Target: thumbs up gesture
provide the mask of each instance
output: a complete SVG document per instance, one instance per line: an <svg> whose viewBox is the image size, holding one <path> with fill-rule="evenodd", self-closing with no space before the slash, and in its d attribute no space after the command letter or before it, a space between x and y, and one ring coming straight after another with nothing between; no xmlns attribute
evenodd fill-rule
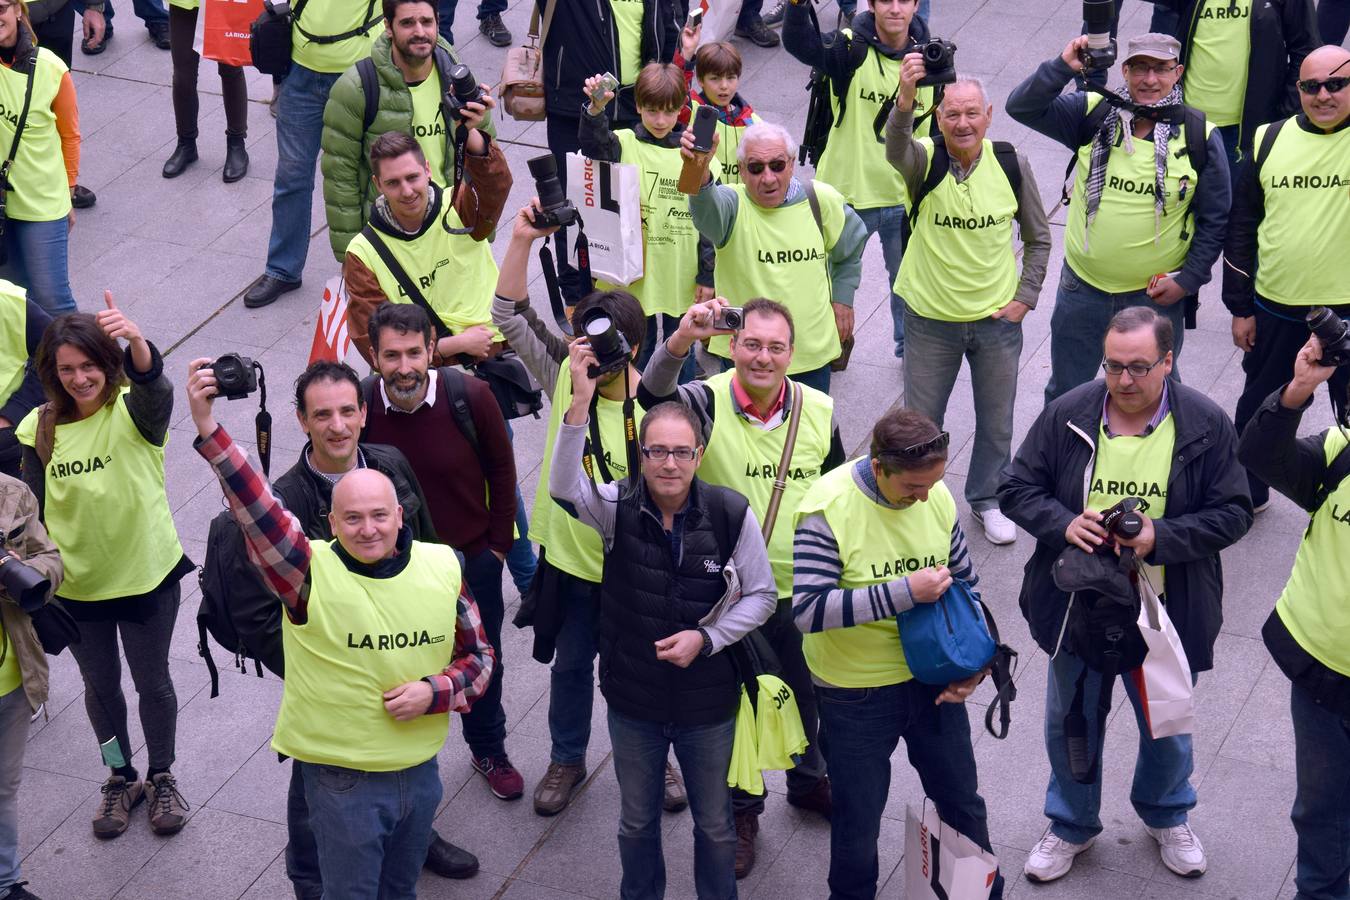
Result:
<svg viewBox="0 0 1350 900"><path fill-rule="evenodd" d="M108 337L114 340L121 338L128 341L135 370L140 373L148 372L152 365L152 353L138 326L119 309L110 290L105 290L104 295L106 308L95 313L96 322Z"/></svg>

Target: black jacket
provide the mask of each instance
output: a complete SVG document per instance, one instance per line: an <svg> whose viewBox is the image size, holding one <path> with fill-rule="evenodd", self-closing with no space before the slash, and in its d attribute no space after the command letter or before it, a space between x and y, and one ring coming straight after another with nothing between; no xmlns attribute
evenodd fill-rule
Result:
<svg viewBox="0 0 1350 900"><path fill-rule="evenodd" d="M729 489L694 480L684 518L679 558L675 559L671 541L646 496L645 482L638 478L637 487L619 501L613 548L606 554L601 586L599 653L601 689L610 708L626 716L657 722L698 725L725 721L735 715L739 699L737 676L728 653L697 657L686 669L656 658L653 642L696 627L726 591L722 570L741 531L748 505L744 498ZM719 546L715 517L722 516L725 547Z"/></svg>
<svg viewBox="0 0 1350 900"><path fill-rule="evenodd" d="M283 606L264 585L258 572L249 562L242 534L229 510L219 514L228 521L218 534L222 542L214 551L222 554L230 576L229 606L233 622L243 642L269 671L284 678L284 654L281 630ZM273 491L281 502L297 519L306 536L312 540L331 540L333 536L328 517L333 485L310 471L305 459L311 446L307 443L296 464L273 482ZM385 474L394 483L398 500L403 509L405 528L410 528L413 539L436 542L436 533L420 486L409 463L398 449L386 445L361 443L360 447L368 467Z"/></svg>
<svg viewBox="0 0 1350 900"><path fill-rule="evenodd" d="M1254 519L1246 473L1237 460L1237 435L1226 413L1201 393L1174 381L1167 388L1176 436L1164 518L1155 520L1155 548L1145 561L1166 567L1164 588L1168 613L1176 627L1193 672L1213 668L1213 647L1222 623L1222 575L1220 551L1242 538ZM1049 404L1033 425L1005 473L998 492L1000 509L1038 541L1025 567L1020 605L1034 639L1046 653L1054 653L1069 598L1053 584L1052 564L1067 545L1064 533L1069 524L1084 508L1087 484L1092 472L1107 387L1099 380L1077 387Z"/></svg>
<svg viewBox="0 0 1350 900"><path fill-rule="evenodd" d="M1286 117L1298 111L1300 105L1296 85L1298 71L1305 57L1318 46L1312 0L1265 0L1251 3L1251 48L1247 66L1247 79L1238 144L1244 151L1251 150L1253 132L1257 126ZM1181 63L1186 65L1192 47L1198 14L1208 4L1220 4L1226 0L1154 0L1155 4L1178 13L1181 24Z"/></svg>
<svg viewBox="0 0 1350 900"><path fill-rule="evenodd" d="M543 76L547 112L551 116L578 118L587 99L584 95L584 79L607 72L619 75L617 30L614 25L610 0L555 0L556 9L543 49ZM644 7L641 48L642 63L670 62L678 46L679 30L670 0L642 0ZM636 115L632 86L620 89L617 99L608 106L612 115L620 115L620 107L630 118ZM541 25L546 0L535 0L541 14Z"/></svg>

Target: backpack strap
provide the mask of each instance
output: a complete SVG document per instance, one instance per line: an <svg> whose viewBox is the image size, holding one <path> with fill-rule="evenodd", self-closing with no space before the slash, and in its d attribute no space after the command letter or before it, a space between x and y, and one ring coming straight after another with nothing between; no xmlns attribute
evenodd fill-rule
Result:
<svg viewBox="0 0 1350 900"><path fill-rule="evenodd" d="M1260 170L1272 150L1280 130L1289 119L1282 119L1271 123L1267 126L1254 159L1254 166L1259 180Z"/></svg>
<svg viewBox="0 0 1350 900"><path fill-rule="evenodd" d="M438 376L444 382L452 416L457 426L477 456L482 456L476 427L468 400L466 381L467 376L462 372L449 367L438 367Z"/></svg>
<svg viewBox="0 0 1350 900"><path fill-rule="evenodd" d="M378 109L379 91L378 74L373 59L368 56L357 61L356 68L360 79L364 103L361 138L364 147L365 136L374 123Z"/></svg>
<svg viewBox="0 0 1350 900"><path fill-rule="evenodd" d="M1006 739L1010 723L1010 704L1017 698L1017 690L1014 680L1018 652L1002 642L991 611L981 598L979 602L989 632L996 646L995 655L989 664L990 674L995 690L995 698L986 709L985 720L986 730L996 739ZM993 722L996 710L1000 718L999 729L995 729Z"/></svg>
<svg viewBox="0 0 1350 900"><path fill-rule="evenodd" d="M312 43L323 45L332 45L356 37L364 35L373 26L383 20L383 14L375 15L375 0L368 0L367 9L360 26L342 33L333 35L319 35L313 34L300 25L300 17L307 0L300 0L293 12L292 21L296 29L301 35Z"/></svg>
<svg viewBox="0 0 1350 900"><path fill-rule="evenodd" d="M923 181L911 201L908 217L908 226L911 231L917 222L919 207L924 200L948 174L950 166L950 157L943 137L940 135L933 138L933 148L930 158L928 170Z"/></svg>
<svg viewBox="0 0 1350 900"><path fill-rule="evenodd" d="M1314 511L1320 508L1341 483L1350 473L1350 444L1346 445L1332 460L1325 471L1321 484L1316 493Z"/></svg>
<svg viewBox="0 0 1350 900"><path fill-rule="evenodd" d="M360 232L371 245L409 299L423 309L428 315L435 329L437 339L451 335L451 333L397 260L378 232L368 223Z"/></svg>
<svg viewBox="0 0 1350 900"><path fill-rule="evenodd" d="M993 141L993 148L995 157L1007 180L1013 192L1017 208L1014 212L1014 218L1020 213L1020 199L1022 183L1022 172L1016 149L1011 143L1004 141Z"/></svg>
<svg viewBox="0 0 1350 900"><path fill-rule="evenodd" d="M723 564L731 560L739 537L748 503L744 498L728 489L722 490L705 482L701 485L704 490L704 503L710 517L720 556Z"/></svg>
<svg viewBox="0 0 1350 900"><path fill-rule="evenodd" d="M824 241L825 236L821 208L815 186L814 180L810 180L805 183L804 188L809 207L816 225Z"/></svg>

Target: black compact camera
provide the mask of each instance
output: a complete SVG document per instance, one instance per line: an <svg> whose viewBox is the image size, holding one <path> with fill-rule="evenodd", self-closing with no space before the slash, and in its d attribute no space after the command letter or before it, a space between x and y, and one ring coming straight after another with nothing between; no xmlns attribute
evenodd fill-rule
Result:
<svg viewBox="0 0 1350 900"><path fill-rule="evenodd" d="M955 60L956 45L951 42L935 38L916 46L916 51L922 54L926 75L917 82L917 86L930 86L953 83L956 79Z"/></svg>
<svg viewBox="0 0 1350 900"><path fill-rule="evenodd" d="M1126 497L1109 509L1102 511L1101 525L1108 535L1117 538L1133 539L1141 533L1143 526L1143 516L1137 511L1143 502L1140 498Z"/></svg>
<svg viewBox="0 0 1350 900"><path fill-rule="evenodd" d="M0 583L11 598L17 602L24 611L30 614L42 607L51 589L51 582L35 569L22 562L8 551L0 550Z"/></svg>
<svg viewBox="0 0 1350 900"><path fill-rule="evenodd" d="M545 153L527 161L528 168L535 181L536 193L539 199L540 210L535 213L533 221L536 227L541 228L570 226L578 221L578 215L575 206L567 199L558 177L556 161L553 155Z"/></svg>
<svg viewBox="0 0 1350 900"><path fill-rule="evenodd" d="M627 366L631 355L631 348L609 313L598 305L588 310L580 319L580 335L586 337L590 347L598 362L588 368L589 378L596 379L606 374L620 370Z"/></svg>
<svg viewBox="0 0 1350 900"><path fill-rule="evenodd" d="M721 307L715 315L713 325L717 330L724 330L739 331L744 325L744 311L742 307Z"/></svg>
<svg viewBox="0 0 1350 900"><path fill-rule="evenodd" d="M1084 33L1088 36L1088 46L1079 51L1079 58L1083 65L1085 73L1099 72L1108 69L1115 64L1117 57L1117 43L1111 36L1111 30L1116 14L1115 0L1083 0Z"/></svg>
<svg viewBox="0 0 1350 900"><path fill-rule="evenodd" d="M450 114L461 119L465 116L464 106L469 103L482 103L484 96L479 83L467 65L455 64L449 71L450 84L444 95L444 102Z"/></svg>
<svg viewBox="0 0 1350 900"><path fill-rule="evenodd" d="M1307 314L1306 319L1309 329L1317 336L1322 347L1322 356L1318 364L1324 366L1341 366L1350 364L1350 324L1327 308L1318 306L1311 309Z"/></svg>
<svg viewBox="0 0 1350 900"><path fill-rule="evenodd" d="M258 381L255 368L259 365L251 359L235 353L228 353L222 355L205 367L213 370L216 378L219 395L230 400L245 398L258 389Z"/></svg>

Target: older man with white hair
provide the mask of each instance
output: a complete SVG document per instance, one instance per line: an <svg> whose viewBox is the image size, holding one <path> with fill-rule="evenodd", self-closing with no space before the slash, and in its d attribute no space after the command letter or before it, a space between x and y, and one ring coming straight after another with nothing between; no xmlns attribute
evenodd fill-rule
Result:
<svg viewBox="0 0 1350 900"><path fill-rule="evenodd" d="M690 197L690 209L696 229L715 245L717 262L716 289L732 306L741 306L758 296L776 300L790 310L799 336L788 372L796 381L829 393L831 363L841 354L841 343L853 335L853 298L860 279L862 251L867 237L866 227L836 189L820 181L802 181L793 176L797 144L783 127L763 122L747 128L737 149L742 184L716 185L706 171L711 153L694 153L692 129L685 131L681 152L706 168L700 193ZM709 350L730 363L729 337L713 337Z"/></svg>
<svg viewBox="0 0 1350 900"><path fill-rule="evenodd" d="M1046 270L1051 244L1048 223L1030 165L1011 145L986 139L993 112L981 83L962 78L947 87L937 113L940 136L915 140L912 133L916 85L926 72L921 53L909 53L902 64L897 102L886 126L886 157L905 179L909 193L911 235L894 289L906 303L905 406L931 417L940 427L963 359L969 362L975 414L975 434L964 494L990 543L1005 544L1015 541L1016 526L999 511L996 495L1001 471L1010 460L1023 317L1035 307ZM1012 238L1016 220L1023 248L1020 277Z"/></svg>

